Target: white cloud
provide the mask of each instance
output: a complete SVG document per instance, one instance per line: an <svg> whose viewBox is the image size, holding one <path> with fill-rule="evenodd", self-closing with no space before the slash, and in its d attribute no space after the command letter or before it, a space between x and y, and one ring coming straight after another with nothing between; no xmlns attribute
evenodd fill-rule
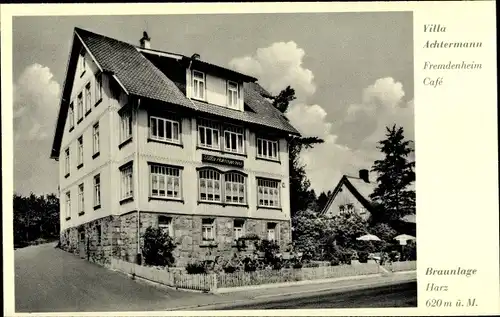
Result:
<svg viewBox="0 0 500 317"><path fill-rule="evenodd" d="M316 87L313 82L314 78L313 74L310 70L303 67L302 62L305 55L305 51L297 46L295 42L291 41L289 42L278 42L274 43L268 47L257 49L256 53L250 56L246 56L232 59L229 64L234 69L247 74L252 75L258 78L260 83L273 94L276 94L290 84L296 91L297 98L300 100L312 94L316 91Z"/></svg>

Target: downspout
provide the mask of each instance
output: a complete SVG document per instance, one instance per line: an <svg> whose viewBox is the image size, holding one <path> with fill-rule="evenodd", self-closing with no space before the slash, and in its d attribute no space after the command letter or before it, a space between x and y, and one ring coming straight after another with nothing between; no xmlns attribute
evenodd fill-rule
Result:
<svg viewBox="0 0 500 317"><path fill-rule="evenodd" d="M140 168L139 157L139 110L141 99L137 97L137 105L135 110L136 118L135 127L134 132L135 130L135 137L134 135L136 148L135 155L135 162L136 162L135 166L136 174L135 181L136 191L137 191L135 200L136 204L137 216L137 254L136 259L137 264L142 264L142 257L140 243L140 224L141 226L140 217L140 203L139 203L141 191L139 185L140 185L139 181L140 175L139 170Z"/></svg>

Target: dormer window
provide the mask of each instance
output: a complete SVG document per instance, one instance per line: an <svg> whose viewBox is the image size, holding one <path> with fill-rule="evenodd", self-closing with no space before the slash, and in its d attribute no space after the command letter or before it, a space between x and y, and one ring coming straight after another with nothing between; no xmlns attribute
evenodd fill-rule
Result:
<svg viewBox="0 0 500 317"><path fill-rule="evenodd" d="M227 86L227 101L228 107L234 108L238 108L238 84L234 82L230 81L228 81Z"/></svg>
<svg viewBox="0 0 500 317"><path fill-rule="evenodd" d="M193 71L193 90L192 97L196 99L199 99L204 100L205 98L205 74L201 72L197 71Z"/></svg>

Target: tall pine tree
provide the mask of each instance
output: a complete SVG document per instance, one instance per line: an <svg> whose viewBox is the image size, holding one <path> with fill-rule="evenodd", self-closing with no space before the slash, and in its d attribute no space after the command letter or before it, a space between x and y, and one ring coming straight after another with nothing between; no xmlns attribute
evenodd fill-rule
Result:
<svg viewBox="0 0 500 317"><path fill-rule="evenodd" d="M379 220L386 221L397 220L407 215L415 213L415 191L409 188L410 184L415 181L415 174L414 169L415 165L415 161L409 161L409 155L413 152L412 141L405 140L403 128L395 125L391 128L387 127L386 139L379 142L378 148L385 155L384 159L375 161L372 171L377 172L377 187L370 196L371 200L377 205L378 215Z"/></svg>

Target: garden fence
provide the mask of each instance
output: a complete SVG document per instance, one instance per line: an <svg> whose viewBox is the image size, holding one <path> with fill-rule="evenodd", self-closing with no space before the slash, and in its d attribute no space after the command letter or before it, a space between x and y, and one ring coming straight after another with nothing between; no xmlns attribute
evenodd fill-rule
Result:
<svg viewBox="0 0 500 317"><path fill-rule="evenodd" d="M394 262L385 264L384 267L385 268L390 271L393 272L408 271L412 271L416 270L416 261L402 261L400 262Z"/></svg>

